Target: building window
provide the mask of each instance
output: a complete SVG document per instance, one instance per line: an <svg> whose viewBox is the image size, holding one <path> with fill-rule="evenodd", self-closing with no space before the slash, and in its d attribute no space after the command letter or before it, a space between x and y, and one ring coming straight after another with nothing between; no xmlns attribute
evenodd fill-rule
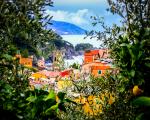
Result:
<svg viewBox="0 0 150 120"><path fill-rule="evenodd" d="M100 70L98 70L98 74L102 74L102 71Z"/></svg>

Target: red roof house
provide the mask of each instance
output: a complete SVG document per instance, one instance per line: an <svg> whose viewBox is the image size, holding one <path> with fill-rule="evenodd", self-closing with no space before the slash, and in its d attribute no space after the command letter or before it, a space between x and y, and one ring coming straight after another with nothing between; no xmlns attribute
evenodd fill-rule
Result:
<svg viewBox="0 0 150 120"><path fill-rule="evenodd" d="M72 69L68 69L70 70L67 70L60 72L60 76L63 77L70 76L70 75L73 70Z"/></svg>
<svg viewBox="0 0 150 120"><path fill-rule="evenodd" d="M93 62L100 61L100 59L104 58L108 58L109 56L109 55L108 51L109 53L108 49L99 49L97 50L91 50L85 51L84 56L84 64Z"/></svg>
<svg viewBox="0 0 150 120"><path fill-rule="evenodd" d="M82 67L82 71L80 72L85 73L91 74L95 76L100 76L104 75L104 72L105 74L107 70L111 68L111 65L110 64L101 62L102 59L106 59L109 58L109 53L108 49L101 49L97 50L89 50L84 53L84 63Z"/></svg>
<svg viewBox="0 0 150 120"><path fill-rule="evenodd" d="M50 71L44 70L39 72L41 73L48 77L55 78L55 77L60 76L60 72L56 71Z"/></svg>

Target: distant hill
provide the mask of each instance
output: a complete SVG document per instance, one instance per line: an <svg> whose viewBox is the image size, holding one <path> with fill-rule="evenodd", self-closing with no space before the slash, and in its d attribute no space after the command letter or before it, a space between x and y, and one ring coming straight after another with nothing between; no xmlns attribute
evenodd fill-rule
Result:
<svg viewBox="0 0 150 120"><path fill-rule="evenodd" d="M55 46L57 50L64 50L65 52L64 58L68 59L72 59L72 56L75 55L75 51L74 46L70 43L64 40L52 40L48 42L50 43L48 44L54 45ZM50 55L49 59L51 63L53 59L53 54L51 54L51 57Z"/></svg>
<svg viewBox="0 0 150 120"><path fill-rule="evenodd" d="M75 50L78 51L82 51L89 50L94 48L92 44L88 43L79 43L81 44L77 44L75 47Z"/></svg>
<svg viewBox="0 0 150 120"><path fill-rule="evenodd" d="M51 29L55 32L60 35L81 35L85 34L85 31L87 31L83 29L76 25L70 23L59 21L53 21L55 20L51 21L52 25L46 27L49 29Z"/></svg>
<svg viewBox="0 0 150 120"><path fill-rule="evenodd" d="M64 40L51 40L49 43L54 45L56 48L57 49L61 50L63 47L65 49L70 48L74 49L74 47L71 43Z"/></svg>

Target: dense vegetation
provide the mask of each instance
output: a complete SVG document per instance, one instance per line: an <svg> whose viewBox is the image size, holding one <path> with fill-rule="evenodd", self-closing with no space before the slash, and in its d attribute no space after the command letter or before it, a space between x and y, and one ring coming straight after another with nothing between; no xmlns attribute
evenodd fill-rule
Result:
<svg viewBox="0 0 150 120"><path fill-rule="evenodd" d="M150 4L149 0L108 0L109 6L108 11L112 13L120 16L122 20L122 24L123 25L119 26L115 24L109 27L105 23L103 18L91 17L93 20L93 25L99 25L103 27L103 31L98 32L93 30L86 35L94 37L96 36L99 40L103 41L104 45L103 47L106 47L110 49L111 57L116 68L113 72L108 74L101 78L91 78L90 82L81 81L75 85L77 88L76 90L80 93L82 93L82 98L80 99L81 103L77 106L71 106L70 112L61 116L65 119L71 118L84 120L87 119L115 120L148 120L150 117L150 94L149 89L150 83L149 79L150 69L150 23ZM100 103L103 107L101 108L102 112L100 112L95 116L92 115L94 114L89 107L97 106L89 102L91 101L84 101L84 98L89 98L90 95L94 96L101 97L100 95L105 92L106 92L114 95L115 101L111 105L107 103L109 97L105 95L104 102ZM87 104L88 106L85 107L89 109L88 115L82 115L84 111L82 108Z"/></svg>
<svg viewBox="0 0 150 120"><path fill-rule="evenodd" d="M94 46L89 43L79 43L81 44L77 44L75 47L75 50L78 51L82 51L89 50L93 48L93 47Z"/></svg>
<svg viewBox="0 0 150 120"><path fill-rule="evenodd" d="M47 5L48 6L52 6L52 2L49 0L1 0L0 3L0 79L0 117L2 120L19 119L35 120L46 119L56 119L56 113L59 109L57 108L64 109L63 105L64 101L62 102L60 101L64 100L64 94L59 92L58 98L60 98L59 104L56 102L55 95L53 91L49 92L41 90L33 90L33 91L29 89L29 83L28 78L31 72L31 71L24 67L19 64L19 60L14 57L18 50L24 51L24 57L28 57L28 52L31 54L38 54L38 48L45 44L51 39L55 39L57 36L52 30L48 31L43 29L46 24L49 24L51 17L47 16L42 17ZM42 20L46 21L43 25Z"/></svg>
<svg viewBox="0 0 150 120"><path fill-rule="evenodd" d="M65 93L58 93L57 98L53 90L49 91L49 92L41 90L30 90L29 85L28 78L31 71L18 64L18 60L14 56L19 49L27 57L29 52L30 54L34 53L38 54L39 48L45 48L43 53L48 52L51 46L46 46L46 42L60 38L54 32L43 29L46 24L49 24L51 17L47 16L43 16L46 6L52 6L52 2L48 0L1 0L0 2L0 75L0 112L2 120L19 119L31 120L64 119L91 119L114 120L144 120L149 119L150 111L150 94L149 89L150 83L149 79L150 69L150 20L150 4L149 0L108 0L109 6L108 12L109 11L114 14L118 14L122 19L122 26L113 25L112 28L106 26L103 20L96 17L92 17L94 22L93 25L99 24L104 28L104 32L90 32L89 35L97 35L97 38L103 41L105 46L111 49L111 56L117 69L117 72L113 71L113 73L107 73L104 77L96 78L91 77L90 81L86 80L82 80L76 83L75 84L74 91L80 93L83 97L87 98L87 101L75 104L65 102L72 102L70 100L65 98ZM102 101L95 104L95 103L89 101L90 96L95 97L100 97L103 95ZM95 106L99 106L96 104L101 104L101 111L94 115ZM87 111L88 114L84 113L84 109L92 107L94 109ZM114 101L108 101L113 94ZM78 68L80 67L76 64L75 64L71 67ZM66 108L63 104L66 103ZM42 23L43 20L47 22ZM90 104L90 106L85 106Z"/></svg>
<svg viewBox="0 0 150 120"><path fill-rule="evenodd" d="M110 109L108 116L111 115L112 111L114 111L113 116L117 117L113 119L128 119L128 118L124 116L123 112L126 111L126 115L127 114L135 113L131 110L125 109L130 107L134 107L131 104L132 102L137 104L135 105L140 107L137 109L135 114L138 115L137 119L148 119L149 112L150 114L149 106L150 100L149 102L150 93L148 89L149 89L150 83L149 79L150 69L150 23L149 18L150 20L150 1L148 0L108 0L109 6L108 11L109 11L114 14L116 14L120 16L122 20L122 26L119 26L115 24L111 27L109 27L105 24L103 19L102 18L92 17L94 21L93 24L94 25L100 24L104 29L104 31L100 32L95 32L93 31L89 33L89 35L93 35L97 34L97 38L103 41L105 45L106 46L111 49L111 56L114 61L114 63L119 70L119 74L116 76L118 77L113 80L117 81L117 79L119 79L119 83L117 83L119 94L118 98L115 103L118 103L111 106L112 110ZM136 96L129 95L129 93L130 95L132 88L134 92L134 86L137 86L142 89L143 92L140 94L137 92ZM121 110L120 107L123 106L127 107ZM119 109L120 114L115 114ZM147 96L145 97L139 97L141 96ZM122 101L122 98L124 98L124 101ZM136 118L131 118L134 119Z"/></svg>

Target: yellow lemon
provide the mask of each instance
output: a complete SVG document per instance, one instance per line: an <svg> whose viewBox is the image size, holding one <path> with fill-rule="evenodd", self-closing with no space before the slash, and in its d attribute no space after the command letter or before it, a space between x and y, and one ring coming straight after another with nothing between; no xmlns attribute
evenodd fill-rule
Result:
<svg viewBox="0 0 150 120"><path fill-rule="evenodd" d="M144 91L142 90L141 90L136 84L133 88L133 93L135 96L140 94Z"/></svg>

